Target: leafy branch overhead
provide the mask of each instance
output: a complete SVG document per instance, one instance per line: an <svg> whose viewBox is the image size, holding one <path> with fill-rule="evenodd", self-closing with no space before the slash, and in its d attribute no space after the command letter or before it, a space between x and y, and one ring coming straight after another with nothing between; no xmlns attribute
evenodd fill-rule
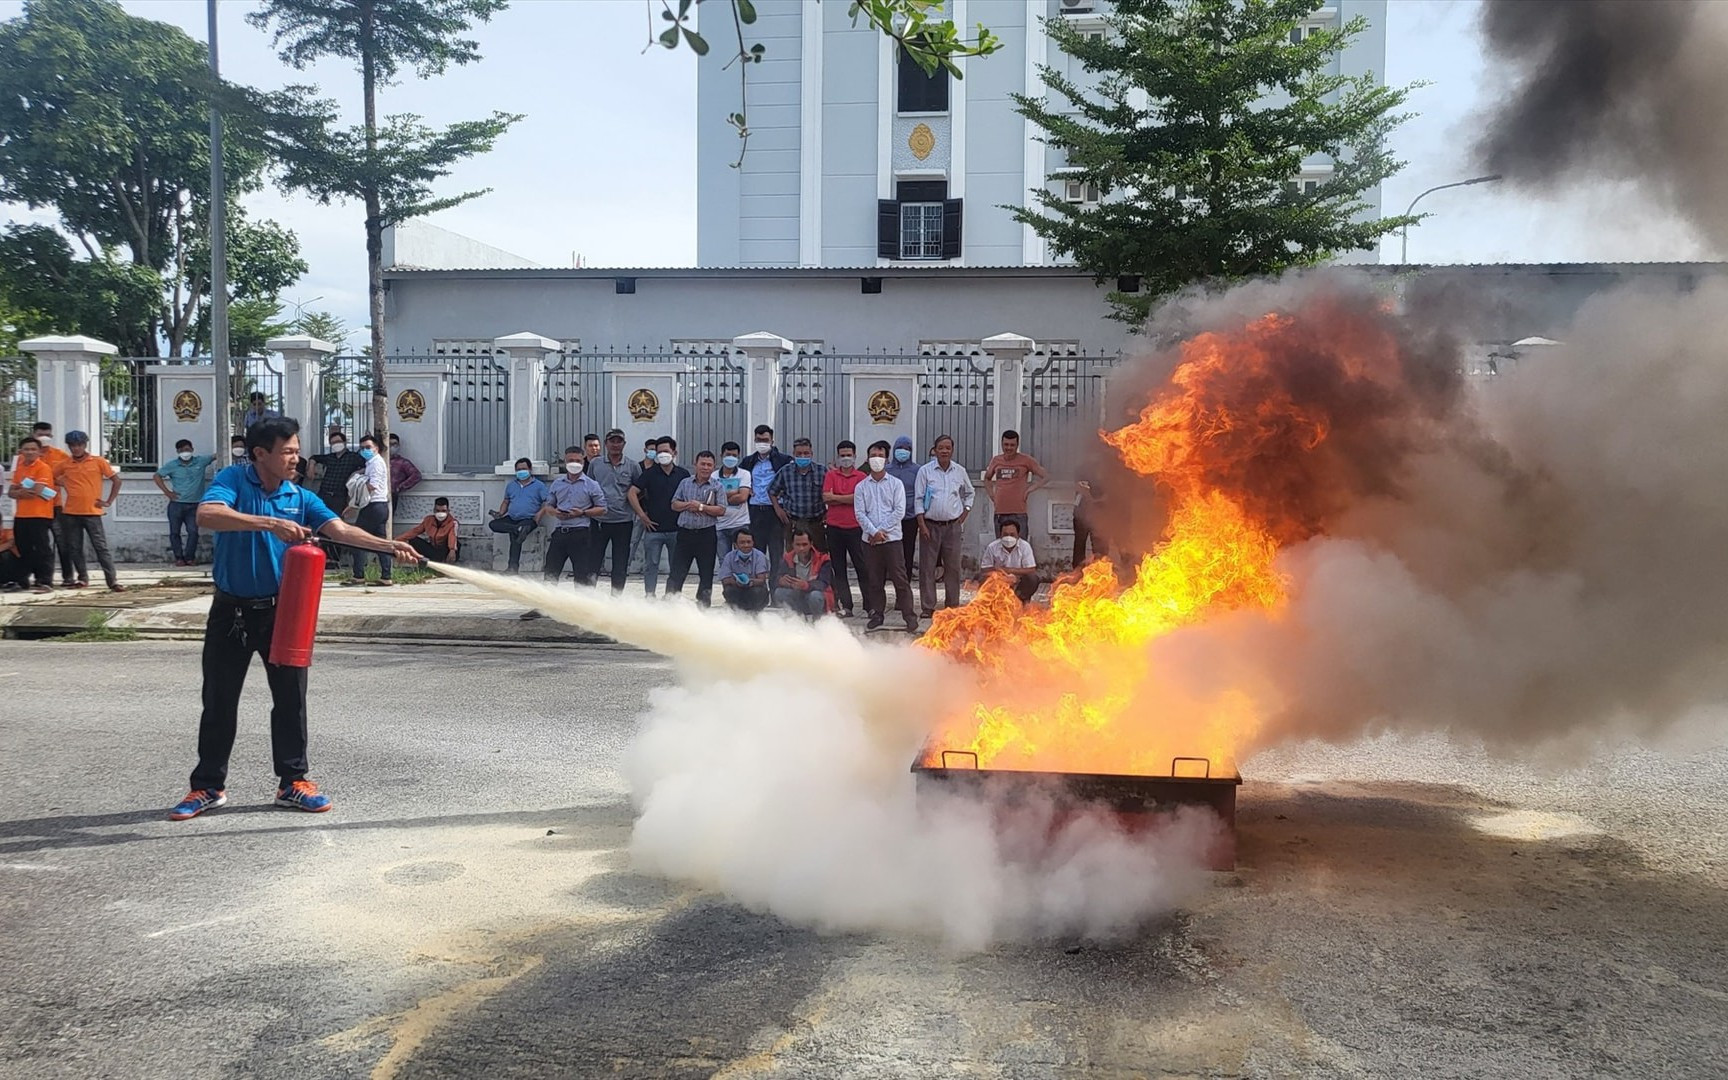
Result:
<svg viewBox="0 0 1728 1080"><path fill-rule="evenodd" d="M1013 95L1019 112L1042 129L1042 140L1065 159L1057 175L1063 191L1033 190L1034 206L1008 208L1061 255L1104 279L1138 277L1141 291L1110 294L1119 318L1140 323L1156 299L1194 283L1272 274L1372 247L1409 219L1379 216L1366 197L1404 165L1385 150L1386 136L1400 121L1408 89L1378 85L1373 76L1336 74L1336 58L1368 25L1359 17L1339 27L1313 21L1321 0L1117 0L1103 36L1084 34L1061 19L1045 20L1050 37L1085 70L1083 77L1041 67L1047 93L1041 98Z"/></svg>
<svg viewBox="0 0 1728 1080"><path fill-rule="evenodd" d="M975 25L975 35L968 41L953 20L942 17L944 0L849 0L846 12L855 26L861 21L897 43L902 52L929 74L941 67L957 80L964 77L957 61L965 58L990 56L1001 48L1001 40L981 23ZM758 15L753 0L705 0L710 4L728 4L737 50L725 66L739 65L739 109L725 118L743 140L734 169L741 165L750 134L747 115L748 65L762 62L767 52L762 42L747 43L744 27L756 23ZM691 16L703 0L647 0L650 40L644 51L656 44L672 51L684 45L700 57L710 53L709 42L690 24ZM658 23L653 15L656 2L660 6ZM655 33L659 21L668 24Z"/></svg>

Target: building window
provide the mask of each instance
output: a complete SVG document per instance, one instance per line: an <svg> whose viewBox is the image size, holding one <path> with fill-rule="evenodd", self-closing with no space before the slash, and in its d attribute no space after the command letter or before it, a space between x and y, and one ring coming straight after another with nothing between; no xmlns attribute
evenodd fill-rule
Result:
<svg viewBox="0 0 1728 1080"><path fill-rule="evenodd" d="M895 260L932 260L957 258L961 251L962 200L947 198L947 183L943 180L906 180L896 185L896 200L878 200L878 257Z"/></svg>
<svg viewBox="0 0 1728 1080"><path fill-rule="evenodd" d="M900 203L900 240L898 258L903 259L937 259L941 258L943 203Z"/></svg>
<svg viewBox="0 0 1728 1080"><path fill-rule="evenodd" d="M1097 205L1101 200L1101 191L1098 182L1066 177L1063 181L1063 197L1065 201L1079 205Z"/></svg>
<svg viewBox="0 0 1728 1080"><path fill-rule="evenodd" d="M1332 170L1308 170L1285 182L1284 187L1286 193L1291 196L1310 197L1316 196L1322 187L1332 179Z"/></svg>
<svg viewBox="0 0 1728 1080"><path fill-rule="evenodd" d="M939 66L933 73L927 73L901 48L898 61L897 109L899 113L946 113L949 108L949 76L947 70Z"/></svg>
<svg viewBox="0 0 1728 1080"><path fill-rule="evenodd" d="M1298 24L1290 30L1289 39L1291 44L1300 44L1315 33L1331 28L1329 21L1312 21Z"/></svg>

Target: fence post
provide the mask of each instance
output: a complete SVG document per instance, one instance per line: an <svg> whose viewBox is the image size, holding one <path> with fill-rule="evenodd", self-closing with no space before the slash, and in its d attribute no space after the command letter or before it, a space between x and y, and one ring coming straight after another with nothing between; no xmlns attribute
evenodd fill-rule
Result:
<svg viewBox="0 0 1728 1080"><path fill-rule="evenodd" d="M400 438L403 454L424 474L441 474L446 470L448 438L447 423L451 376L448 364L388 365L386 375L391 392L390 435Z"/></svg>
<svg viewBox="0 0 1728 1080"><path fill-rule="evenodd" d="M322 397L322 374L324 362L336 353L336 346L329 342L306 336L286 336L268 339L265 347L283 357L283 413L302 424L301 440L303 453L310 454L322 450L326 414Z"/></svg>
<svg viewBox="0 0 1728 1080"><path fill-rule="evenodd" d="M53 423L55 436L62 441L70 430L82 430L90 434L96 453L107 453L102 423L103 409L100 363L103 358L115 356L119 350L114 345L84 336L48 336L21 341L18 348L36 358L38 377L38 420Z"/></svg>
<svg viewBox="0 0 1728 1080"><path fill-rule="evenodd" d="M153 377L157 420L156 431L155 462L168 462L174 460L175 444L181 439L191 440L197 452L214 454L220 468L230 462L227 446L216 446L217 425L214 407L216 400L216 369L212 363L151 364L144 370Z"/></svg>
<svg viewBox="0 0 1728 1080"><path fill-rule="evenodd" d="M746 429L740 436L747 436L758 424L777 429L777 408L780 397L780 359L793 351L792 341L764 330L735 337L732 344L745 355L745 399L747 404Z"/></svg>
<svg viewBox="0 0 1728 1080"><path fill-rule="evenodd" d="M560 350L560 342L532 332L526 331L493 339L494 349L506 354L508 359L508 402L510 409L509 459L495 469L498 475L512 475L515 459L530 458L536 472L544 472L547 463L536 456L545 449L541 437L541 406L546 379L546 357Z"/></svg>
<svg viewBox="0 0 1728 1080"><path fill-rule="evenodd" d="M1021 430L1026 356L1037 347L1032 339L1013 333L1002 333L983 339L981 348L994 360L993 381L994 398L992 444L1006 430Z"/></svg>

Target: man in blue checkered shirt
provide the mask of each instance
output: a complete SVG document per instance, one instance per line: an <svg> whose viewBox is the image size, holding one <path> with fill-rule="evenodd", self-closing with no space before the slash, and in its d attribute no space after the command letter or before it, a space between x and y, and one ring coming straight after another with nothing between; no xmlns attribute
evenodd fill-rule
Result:
<svg viewBox="0 0 1728 1080"><path fill-rule="evenodd" d="M814 460L812 444L809 438L798 438L793 445L793 460L776 473L769 487L769 495L788 536L797 527L809 533L813 546L826 554L826 541L824 525L825 507L822 496L826 467Z"/></svg>

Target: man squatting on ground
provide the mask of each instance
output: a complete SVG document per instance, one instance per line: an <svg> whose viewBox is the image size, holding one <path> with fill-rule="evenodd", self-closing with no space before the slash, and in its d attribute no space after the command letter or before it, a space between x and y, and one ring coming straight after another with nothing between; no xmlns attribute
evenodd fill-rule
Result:
<svg viewBox="0 0 1728 1080"><path fill-rule="evenodd" d="M198 762L191 777L189 794L168 814L172 820L186 820L224 803L228 763L236 735L238 704L253 653L262 658L272 699L271 738L278 787L275 805L312 812L328 811L332 803L307 777L307 669L276 666L268 663L284 556L288 545L319 535L336 543L390 555L416 565L421 559L410 545L371 534L341 521L319 497L293 483L300 457L299 424L293 419L276 417L255 424L245 433L249 461L224 468L212 481L199 507L198 524L215 535L212 574L216 589L204 636L202 709L198 738Z"/></svg>

